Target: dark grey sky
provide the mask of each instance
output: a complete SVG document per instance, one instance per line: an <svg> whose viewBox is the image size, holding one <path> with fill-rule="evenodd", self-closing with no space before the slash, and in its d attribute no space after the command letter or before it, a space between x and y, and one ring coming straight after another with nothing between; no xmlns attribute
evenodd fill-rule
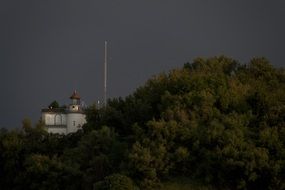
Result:
<svg viewBox="0 0 285 190"><path fill-rule="evenodd" d="M126 96L131 93L152 75L178 67L198 56L206 57L223 54L244 62L255 56L265 56L276 66L284 66L285 54L285 0L279 0L116 0L0 0L0 69L1 73L0 78L1 92L0 127L21 127L21 120L25 117L32 118L35 122L40 116L40 110L53 100L57 100L61 103L69 103L68 98L76 88L88 105L102 98L103 78L104 40L109 41L109 77L108 84L109 90L108 97Z"/></svg>

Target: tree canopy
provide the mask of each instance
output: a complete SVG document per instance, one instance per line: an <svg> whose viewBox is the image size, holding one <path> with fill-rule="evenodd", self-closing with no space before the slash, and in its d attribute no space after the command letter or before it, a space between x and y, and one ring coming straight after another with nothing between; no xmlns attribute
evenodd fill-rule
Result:
<svg viewBox="0 0 285 190"><path fill-rule="evenodd" d="M156 189L163 188L163 183L175 177L182 177L206 185L212 189L285 189L285 69L274 68L266 58L255 58L244 64L224 56L208 58L197 58L193 62L184 64L183 68L173 70L154 76L132 94L124 98L118 98L110 99L106 107L98 108L94 105L89 107L86 111L87 122L81 131L70 135L49 134L44 131L42 122L33 127L29 120L23 120L23 130L6 131L0 130L0 179L1 189L54 189Z"/></svg>
<svg viewBox="0 0 285 190"><path fill-rule="evenodd" d="M55 109L60 107L58 102L54 100L53 103L52 101L48 107L51 109Z"/></svg>

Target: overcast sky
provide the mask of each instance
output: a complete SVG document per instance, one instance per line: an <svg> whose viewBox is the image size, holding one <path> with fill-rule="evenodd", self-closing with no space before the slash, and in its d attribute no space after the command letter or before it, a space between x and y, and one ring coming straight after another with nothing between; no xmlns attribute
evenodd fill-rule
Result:
<svg viewBox="0 0 285 190"><path fill-rule="evenodd" d="M0 127L14 128L21 126L22 118L29 117L35 122L40 118L40 110L54 100L58 100L62 104L68 104L70 95L74 89L78 90L85 103L90 105L103 97L103 80L104 40L108 41L109 60L108 97L114 97L125 96L131 93L153 75L175 68L181 67L185 62L190 61L199 56L208 57L219 55L225 55L246 63L253 57L262 56L267 57L274 66L285 66L285 0L279 0L115 0L0 0L0 22L1 26L0 35L0 83L1 87L0 94L1 101L0 118Z"/></svg>

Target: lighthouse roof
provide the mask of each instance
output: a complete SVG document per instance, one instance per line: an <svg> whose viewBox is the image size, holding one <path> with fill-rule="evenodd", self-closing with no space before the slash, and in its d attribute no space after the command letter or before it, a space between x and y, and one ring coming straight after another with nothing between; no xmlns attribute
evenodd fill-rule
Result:
<svg viewBox="0 0 285 190"><path fill-rule="evenodd" d="M80 99L80 95L78 94L76 90L75 90L71 96L70 95L70 99L75 99L79 100Z"/></svg>

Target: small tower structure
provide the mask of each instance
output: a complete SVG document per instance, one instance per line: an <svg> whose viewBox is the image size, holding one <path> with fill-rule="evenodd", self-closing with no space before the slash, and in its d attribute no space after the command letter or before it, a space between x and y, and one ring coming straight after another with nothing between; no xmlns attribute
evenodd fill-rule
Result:
<svg viewBox="0 0 285 190"><path fill-rule="evenodd" d="M76 132L79 129L86 123L85 115L81 105L80 95L78 94L76 90L75 90L71 96L70 95L71 103L66 111L67 121L67 134L70 133Z"/></svg>
<svg viewBox="0 0 285 190"><path fill-rule="evenodd" d="M52 108L42 109L42 119L45 124L45 126L46 130L50 133L55 133L66 134L73 133L77 131L82 128L82 127L86 122L85 116L86 118L86 116L83 109L81 105L80 95L78 94L76 90L75 90L70 97L71 101L71 103L65 108Z"/></svg>

